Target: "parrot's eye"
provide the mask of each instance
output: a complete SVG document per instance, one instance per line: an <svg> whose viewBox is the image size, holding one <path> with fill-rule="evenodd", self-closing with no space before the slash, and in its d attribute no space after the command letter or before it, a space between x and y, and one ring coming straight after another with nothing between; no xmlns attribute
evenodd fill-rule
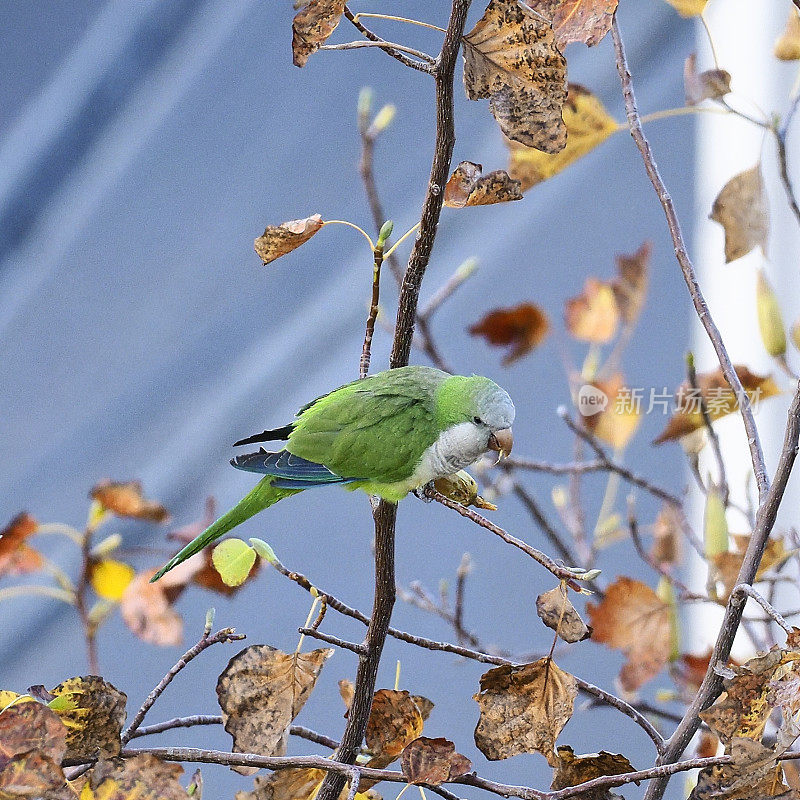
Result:
<svg viewBox="0 0 800 800"><path fill-rule="evenodd" d="M477 425L482 425L483 423L482 419L480 417L476 416L473 418L473 422Z"/></svg>

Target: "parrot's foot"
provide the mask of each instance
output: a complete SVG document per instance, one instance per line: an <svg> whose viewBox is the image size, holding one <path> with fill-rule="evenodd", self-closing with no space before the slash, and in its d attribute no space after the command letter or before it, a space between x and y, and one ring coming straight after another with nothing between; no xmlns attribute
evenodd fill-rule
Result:
<svg viewBox="0 0 800 800"><path fill-rule="evenodd" d="M428 496L427 491L436 491L435 486L433 481L428 483L413 490L413 494L422 501L428 503L432 502L432 497Z"/></svg>

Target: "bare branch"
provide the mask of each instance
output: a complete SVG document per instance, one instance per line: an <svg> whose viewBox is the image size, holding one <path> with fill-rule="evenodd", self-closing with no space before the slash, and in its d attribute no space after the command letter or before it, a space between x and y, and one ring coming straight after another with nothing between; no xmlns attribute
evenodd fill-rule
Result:
<svg viewBox="0 0 800 800"><path fill-rule="evenodd" d="M663 207L678 262L699 319L712 343L724 375L735 394L747 436L753 469L758 489L759 498L762 502L769 488L769 484L760 439L753 415L750 400L734 368L717 326L714 322L698 282L694 266L689 256L672 199L660 174L649 144L644 133L638 110L630 72L616 14L612 24L612 35L616 56L617 67L622 86L630 132L642 156L646 171Z"/></svg>
<svg viewBox="0 0 800 800"><path fill-rule="evenodd" d="M365 645L350 642L329 634L327 634L310 627L302 627L297 630L301 635L308 636L350 651L362 657L368 654Z"/></svg>
<svg viewBox="0 0 800 800"><path fill-rule="evenodd" d="M206 630L200 640L179 659L149 694L125 731L121 734L121 741L123 746L129 742L141 724L150 709L178 673L190 662L207 648L215 644L236 641L246 638L244 634L237 634L233 628L225 628L212 635Z"/></svg>

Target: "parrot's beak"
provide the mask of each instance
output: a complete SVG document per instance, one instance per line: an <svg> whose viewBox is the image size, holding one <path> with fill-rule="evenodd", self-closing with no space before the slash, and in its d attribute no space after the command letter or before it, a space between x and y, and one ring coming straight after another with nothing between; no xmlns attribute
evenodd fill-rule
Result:
<svg viewBox="0 0 800 800"><path fill-rule="evenodd" d="M488 448L498 452L501 458L511 453L513 444L513 437L511 428L496 431L490 435L488 443Z"/></svg>

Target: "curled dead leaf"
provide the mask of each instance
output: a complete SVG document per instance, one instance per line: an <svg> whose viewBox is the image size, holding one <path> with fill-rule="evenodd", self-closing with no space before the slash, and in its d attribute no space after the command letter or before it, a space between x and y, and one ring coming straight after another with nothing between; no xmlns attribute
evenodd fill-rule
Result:
<svg viewBox="0 0 800 800"><path fill-rule="evenodd" d="M619 451L626 447L638 428L643 415L642 407L636 402L621 373L616 373L601 381L594 381L589 384L584 384L578 392L578 403L584 402L593 396L587 390L587 386L595 390L594 398L603 401L587 410L595 412L587 414L586 406L581 408L581 419L585 427L597 437Z"/></svg>
<svg viewBox="0 0 800 800"><path fill-rule="evenodd" d="M696 54L692 53L685 61L684 70L684 83L686 103L689 106L695 106L707 99L718 99L723 97L731 91L730 83L731 79L730 73L721 69L713 69L698 73L696 66Z"/></svg>
<svg viewBox="0 0 800 800"><path fill-rule="evenodd" d="M335 652L330 648L288 654L267 645L254 645L246 648L232 658L218 679L216 689L225 729L234 738L233 752L249 752L267 756L283 754L289 726L310 696L324 663ZM251 774L255 769L238 767L241 774Z"/></svg>
<svg viewBox="0 0 800 800"><path fill-rule="evenodd" d="M650 554L655 562L667 567L676 565L680 559L681 549L681 540L682 524L679 512L673 504L665 503L660 510L653 527L653 543Z"/></svg>
<svg viewBox="0 0 800 800"><path fill-rule="evenodd" d="M725 233L725 259L727 263L742 257L758 246L766 256L769 230L768 206L760 164L731 178L720 191L713 204L710 218L723 226Z"/></svg>
<svg viewBox="0 0 800 800"><path fill-rule="evenodd" d="M167 522L170 517L168 510L161 504L156 501L143 498L141 483L137 481L123 482L102 481L93 487L89 495L107 510L119 516L140 519L160 523Z"/></svg>
<svg viewBox="0 0 800 800"><path fill-rule="evenodd" d="M573 643L585 640L591 636L591 629L584 623L579 614L570 601L564 587L560 585L542 594L537 597L536 605L537 613L547 627L551 628L566 642Z"/></svg>
<svg viewBox="0 0 800 800"><path fill-rule="evenodd" d="M554 750L556 738L572 715L578 687L573 676L563 671L548 657L529 664L518 666L505 665L490 670L481 677L479 693L474 696L480 707L481 713L475 732L475 744L488 759L497 760L528 752L540 752L553 767L559 762Z"/></svg>
<svg viewBox="0 0 800 800"><path fill-rule="evenodd" d="M288 221L276 226L267 226L263 234L255 239L254 246L255 250L265 265L301 246L319 231L323 225L323 221L319 213L306 218Z"/></svg>
<svg viewBox="0 0 800 800"><path fill-rule="evenodd" d="M564 45L573 42L582 42L588 46L597 45L609 30L619 0L535 0L527 4L532 8L551 20L558 49L563 52Z"/></svg>
<svg viewBox="0 0 800 800"><path fill-rule="evenodd" d="M84 758L89 759L100 757L106 758L118 755L121 748L120 736L126 717L127 695L96 675L68 679L54 688L51 693L57 701L52 704L67 729L67 758L76 759Z"/></svg>
<svg viewBox="0 0 800 800"><path fill-rule="evenodd" d="M516 0L491 0L483 16L471 31L463 37L464 83L468 100L489 99L491 111L506 136L511 140L551 153L562 151L566 142L566 130L561 114L566 94L566 62L556 46L552 25L547 19Z"/></svg>
<svg viewBox="0 0 800 800"><path fill-rule="evenodd" d="M566 146L559 153L547 153L506 138L506 144L509 150L509 173L512 178L519 180L523 192L563 170L598 146L621 127L608 113L599 99L586 88L578 84L570 83L566 100L563 106L563 119L567 133Z"/></svg>
<svg viewBox="0 0 800 800"><path fill-rule="evenodd" d="M616 332L619 323L620 313L613 285L591 277L586 279L583 293L567 301L565 305L565 322L570 333L577 339L598 344L606 343L612 339Z"/></svg>
<svg viewBox="0 0 800 800"><path fill-rule="evenodd" d="M790 7L785 29L781 35L776 41L774 47L774 54L778 59L787 61L792 60L800 60L800 11L795 7Z"/></svg>
<svg viewBox="0 0 800 800"><path fill-rule="evenodd" d="M183 774L183 767L179 764L171 762L163 762L150 753L141 753L130 758L101 761L88 773L80 795L80 800L186 800L187 794L177 779Z"/></svg>
<svg viewBox="0 0 800 800"><path fill-rule="evenodd" d="M619 577L606 591L604 598L598 605L588 604L587 609L592 627L592 639L622 652L627 659L620 672L620 682L625 691L634 692L661 671L669 659L672 646L672 623L669 605L661 600L652 589L642 582L625 577Z"/></svg>
<svg viewBox="0 0 800 800"><path fill-rule="evenodd" d="M455 744L444 738L419 737L407 745L402 753L401 766L402 772L408 783L438 785L470 772L473 767L469 759L455 751Z"/></svg>
<svg viewBox="0 0 800 800"><path fill-rule="evenodd" d="M0 533L0 576L8 574L14 575L28 573L40 569L43 563L43 559L40 553L26 543L26 539L35 533L39 523L27 512L23 512L14 517L11 521Z"/></svg>
<svg viewBox="0 0 800 800"><path fill-rule="evenodd" d="M503 170L497 170L482 175L482 165L466 161L459 164L450 177L445 187L444 204L449 207L456 208L500 203L522 199L519 181L513 179Z"/></svg>
<svg viewBox="0 0 800 800"><path fill-rule="evenodd" d="M512 307L495 309L489 312L478 322L468 329L470 334L483 336L488 343L497 346L506 346L510 348L502 362L504 366L508 366L540 345L547 335L550 328L549 320L543 309L538 305L526 302Z"/></svg>
<svg viewBox="0 0 800 800"><path fill-rule="evenodd" d="M555 767L554 776L551 785L551 789L556 790L574 786L603 776L624 774L636 770L625 756L604 751L587 755L575 755L572 746L559 746L557 750L558 762ZM606 800L610 796L607 789L600 789L580 794L581 800Z"/></svg>
<svg viewBox="0 0 800 800"><path fill-rule="evenodd" d="M293 62L295 66L303 67L312 53L317 51L337 27L344 12L345 0L306 0L293 19L292 27L293 33L292 42Z"/></svg>
<svg viewBox="0 0 800 800"><path fill-rule="evenodd" d="M688 382L684 382L678 389L675 396L676 409L663 432L654 440L653 444L659 444L678 439L703 428L704 424L701 409L700 396L704 399L710 419L714 421L739 410L738 402L732 389L725 378L720 367L712 371L697 374L697 390L693 389ZM758 375L743 365L734 365L734 369L753 406L780 393L778 385L770 375Z"/></svg>

